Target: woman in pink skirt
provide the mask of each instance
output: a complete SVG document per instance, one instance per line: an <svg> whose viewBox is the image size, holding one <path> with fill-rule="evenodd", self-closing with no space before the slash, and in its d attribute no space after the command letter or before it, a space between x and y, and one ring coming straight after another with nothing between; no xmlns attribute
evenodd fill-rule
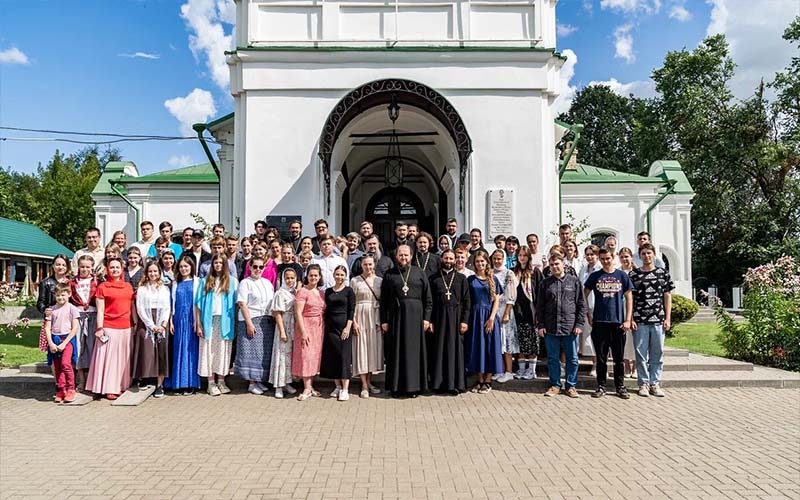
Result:
<svg viewBox="0 0 800 500"><path fill-rule="evenodd" d="M86 389L97 394L105 394L109 400L114 400L130 386L131 333L137 322L136 309L134 302L134 291L130 284L122 280L123 264L120 258L111 258L106 263L107 280L98 285L95 297L97 313L96 340L86 383Z"/></svg>
<svg viewBox="0 0 800 500"><path fill-rule="evenodd" d="M320 393L313 388L313 379L319 373L324 332L324 321L325 301L322 293L317 287L321 278L321 269L317 264L312 264L307 267L305 285L296 292L295 299L295 335L294 348L292 354L292 375L303 379L304 390L296 399L303 401L313 396L319 397Z"/></svg>

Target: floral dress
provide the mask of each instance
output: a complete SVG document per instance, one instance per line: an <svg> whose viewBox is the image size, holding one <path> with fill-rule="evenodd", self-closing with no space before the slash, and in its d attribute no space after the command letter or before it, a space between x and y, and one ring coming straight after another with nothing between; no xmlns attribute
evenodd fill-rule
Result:
<svg viewBox="0 0 800 500"><path fill-rule="evenodd" d="M282 313L282 317L285 333L288 338L287 342L281 341L279 329L276 327L273 346L269 382L276 388L286 386L292 382L292 355L294 340L295 320L294 316L295 296L293 293L284 288L280 288L273 298L272 308L273 314L278 313Z"/></svg>

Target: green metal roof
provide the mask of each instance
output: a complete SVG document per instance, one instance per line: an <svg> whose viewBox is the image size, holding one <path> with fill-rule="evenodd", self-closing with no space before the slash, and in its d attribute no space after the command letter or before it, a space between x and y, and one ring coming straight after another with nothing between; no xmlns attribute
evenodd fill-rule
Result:
<svg viewBox="0 0 800 500"><path fill-rule="evenodd" d="M578 164L576 170L566 170L562 178L562 184L602 183L651 183L662 184L666 181L661 177L646 177L638 175L610 170L588 165Z"/></svg>
<svg viewBox="0 0 800 500"><path fill-rule="evenodd" d="M164 171L136 177L130 176L121 176L117 179L119 183L129 184L148 183L210 183L217 184L219 181L210 163L204 163L176 169Z"/></svg>
<svg viewBox="0 0 800 500"><path fill-rule="evenodd" d="M673 192L677 194L694 194L694 191L679 162L670 160L661 160L653 162L649 171L649 175L654 176L658 176L675 181L675 188Z"/></svg>
<svg viewBox="0 0 800 500"><path fill-rule="evenodd" d="M135 168L135 164L133 162L123 161L116 161L107 163L98 182L92 192L92 195L110 195L114 194L108 181L116 179L124 175L126 167L131 166ZM124 192L124 188L120 185L120 189Z"/></svg>
<svg viewBox="0 0 800 500"><path fill-rule="evenodd" d="M73 252L48 235L38 227L32 224L0 217L0 253L17 254L24 254L49 258L62 253L72 258Z"/></svg>

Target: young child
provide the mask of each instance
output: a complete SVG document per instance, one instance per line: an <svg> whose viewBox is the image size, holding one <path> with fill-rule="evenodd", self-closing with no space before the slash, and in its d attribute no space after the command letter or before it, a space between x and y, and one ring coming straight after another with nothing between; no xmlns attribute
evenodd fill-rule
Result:
<svg viewBox="0 0 800 500"><path fill-rule="evenodd" d="M52 362L54 368L57 391L54 400L57 403L74 401L76 396L73 364L77 359L77 345L75 338L79 328L79 311L75 306L69 303L70 291L70 285L63 283L58 283L55 290L56 304L50 309L50 314L45 317L45 329L48 345L48 361Z"/></svg>
<svg viewBox="0 0 800 500"><path fill-rule="evenodd" d="M283 398L284 388L288 394L296 394L296 390L292 385L291 365L292 355L292 349L294 338L294 309L297 275L295 268L287 267L281 275L281 286L273 298L272 309L276 324L276 333L273 346L269 382L275 387L275 398Z"/></svg>
<svg viewBox="0 0 800 500"><path fill-rule="evenodd" d="M95 296L98 284L97 280L94 275L95 262L91 255L85 254L78 259L78 275L69 282L71 292L69 299L79 312L79 330L76 341L77 351L77 361L75 365L78 375L78 390L84 390L86 375L91 363L94 348L97 319L97 311L95 307Z"/></svg>

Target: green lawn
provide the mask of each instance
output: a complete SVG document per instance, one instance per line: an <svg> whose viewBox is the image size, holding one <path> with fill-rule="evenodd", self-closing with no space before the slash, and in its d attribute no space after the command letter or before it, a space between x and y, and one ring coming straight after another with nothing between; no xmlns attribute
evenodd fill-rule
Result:
<svg viewBox="0 0 800 500"><path fill-rule="evenodd" d="M22 330L22 337L18 338L12 333L9 332L5 326L0 327L0 353L5 352L5 356L0 361L0 367L15 367L19 365L46 360L46 354L38 349L38 344L39 334L41 327L41 321L37 323Z"/></svg>
<svg viewBox="0 0 800 500"><path fill-rule="evenodd" d="M666 338L666 345L669 347L686 349L692 352L724 357L725 353L723 349L715 339L719 332L719 327L717 323L700 323L698 324L680 324L675 327L673 332L674 336Z"/></svg>

